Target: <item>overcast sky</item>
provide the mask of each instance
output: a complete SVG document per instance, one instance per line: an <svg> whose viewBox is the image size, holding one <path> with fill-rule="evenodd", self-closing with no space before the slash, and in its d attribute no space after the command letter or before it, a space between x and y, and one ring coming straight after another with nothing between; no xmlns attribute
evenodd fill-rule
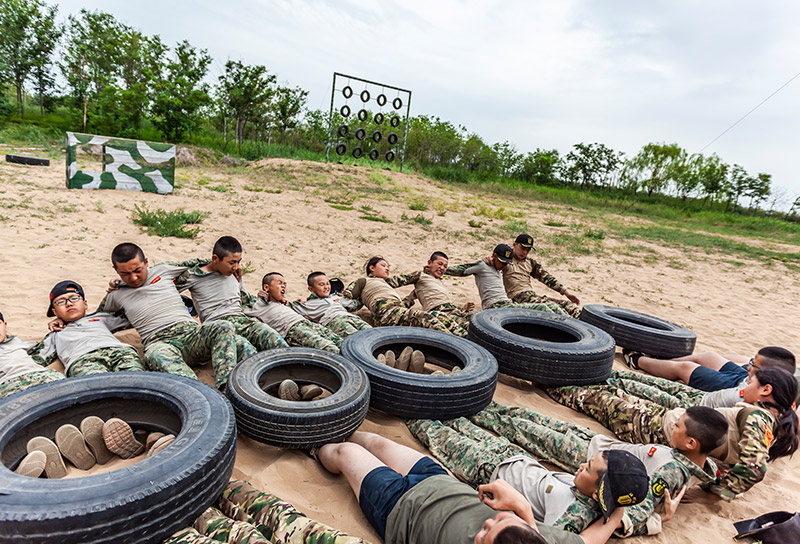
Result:
<svg viewBox="0 0 800 544"><path fill-rule="evenodd" d="M467 127L490 143L509 139L520 151L554 147L565 153L577 142L599 142L633 156L647 142L677 143L691 153L698 152L718 135L800 71L800 2L785 0L766 2L673 0L668 2L564 0L539 1L449 0L316 1L312 0L198 0L188 1L57 0L62 17L84 8L104 10L146 34L159 34L169 45L185 38L213 55L212 75L215 80L228 59L264 65L281 81L310 90L308 107L328 110L334 70L412 90L411 115L429 114ZM703 152L716 153L726 162L741 164L749 173L767 172L773 174L773 187L783 187L792 199L800 194L798 130L800 126L800 76Z"/></svg>

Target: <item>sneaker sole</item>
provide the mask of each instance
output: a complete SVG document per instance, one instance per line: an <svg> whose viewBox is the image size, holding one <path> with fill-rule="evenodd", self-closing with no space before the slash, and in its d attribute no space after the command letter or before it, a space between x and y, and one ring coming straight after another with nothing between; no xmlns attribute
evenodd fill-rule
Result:
<svg viewBox="0 0 800 544"><path fill-rule="evenodd" d="M153 444L153 446L148 450L147 456L149 457L158 453L166 448L174 442L175 436L171 434L163 436Z"/></svg>
<svg viewBox="0 0 800 544"><path fill-rule="evenodd" d="M395 367L400 370L407 371L409 368L414 349L408 346L402 350L402 352L396 363Z"/></svg>
<svg viewBox="0 0 800 544"><path fill-rule="evenodd" d="M57 445L52 441L44 437L39 436L29 440L27 444L27 450L29 453L35 450L42 451L46 455L45 473L48 479L56 479L65 477L67 473L66 466Z"/></svg>
<svg viewBox="0 0 800 544"><path fill-rule="evenodd" d="M144 451L144 446L135 439L134 434L130 426L125 422L117 418L112 418L105 422L103 429L103 437L107 448L112 452L124 459L128 459L140 454Z"/></svg>
<svg viewBox="0 0 800 544"><path fill-rule="evenodd" d="M411 356L410 369L411 372L420 374L424 373L425 358L423 353L419 351L414 351Z"/></svg>
<svg viewBox="0 0 800 544"><path fill-rule="evenodd" d="M46 454L40 450L34 450L24 457L15 471L15 473L23 476L37 478L44 472L47 460Z"/></svg>
<svg viewBox="0 0 800 544"><path fill-rule="evenodd" d="M103 439L102 432L104 421L100 418L96 416L89 416L82 420L80 426L80 431L93 454L98 464L104 465L113 458L113 454L107 448Z"/></svg>
<svg viewBox="0 0 800 544"><path fill-rule="evenodd" d="M84 437L78 428L73 425L68 424L60 427L56 432L55 437L55 441L63 456L76 467L82 470L88 470L96 464L96 459L87 446Z"/></svg>

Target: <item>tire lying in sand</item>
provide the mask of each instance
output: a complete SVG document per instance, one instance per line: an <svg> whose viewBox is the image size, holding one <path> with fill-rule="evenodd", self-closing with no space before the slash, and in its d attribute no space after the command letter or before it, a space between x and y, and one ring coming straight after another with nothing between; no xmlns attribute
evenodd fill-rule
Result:
<svg viewBox="0 0 800 544"><path fill-rule="evenodd" d="M491 353L468 340L443 332L415 327L378 327L357 332L344 339L341 354L359 365L369 377L371 388L370 406L393 415L405 418L448 419L475 414L487 406L492 399L497 382L497 363ZM427 362L437 364L449 370L458 365L462 370L456 373L440 375L417 374L389 367L378 362L376 358L378 354L390 349L399 354L407 345L424 352Z"/></svg>
<svg viewBox="0 0 800 544"><path fill-rule="evenodd" d="M481 311L471 317L468 334L469 339L489 350L497 359L500 372L544 385L583 385L603 382L609 377L614 358L615 344L611 336L598 328L569 317L527 309L515 308L500 308Z"/></svg>
<svg viewBox="0 0 800 544"><path fill-rule="evenodd" d="M227 393L235 412L239 431L258 442L285 448L308 448L343 439L353 433L365 419L369 405L370 387L366 374L356 365L339 355L317 349L293 347L260 352L237 365L229 375ZM278 386L284 379L293 379L299 386L315 384L333 393L317 400L301 401L282 400L278 396Z"/></svg>
<svg viewBox="0 0 800 544"><path fill-rule="evenodd" d="M639 351L658 358L673 358L685 356L691 354L694 350L696 342L696 334L686 328L666 320L646 314L626 309L604 305L588 305L583 307L580 320L591 324L609 333L620 347L635 351Z"/></svg>
<svg viewBox="0 0 800 544"><path fill-rule="evenodd" d="M50 160L46 158L37 157L20 155L12 154L6 154L4 159L8 162L19 164L27 165L42 166L49 166Z"/></svg>
<svg viewBox="0 0 800 544"><path fill-rule="evenodd" d="M160 542L174 532L191 524L217 497L230 479L236 455L236 427L232 408L220 392L199 381L162 373L142 372L121 372L65 379L21 391L2 400L0 410L0 542L53 543L83 543ZM105 420L118 416L133 427L175 434L177 439L163 451L128 466L104 473L77 478L51 479L30 478L11 472L26 453L26 444L31 437L40 435L52 438L57 428L66 422L78 426L83 418L94 414Z"/></svg>

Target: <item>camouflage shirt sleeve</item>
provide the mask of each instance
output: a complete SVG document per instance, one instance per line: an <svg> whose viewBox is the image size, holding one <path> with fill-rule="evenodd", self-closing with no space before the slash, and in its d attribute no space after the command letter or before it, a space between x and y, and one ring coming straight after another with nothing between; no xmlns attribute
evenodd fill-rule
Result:
<svg viewBox="0 0 800 544"><path fill-rule="evenodd" d="M252 308L255 303L257 302L258 298L248 292L240 280L240 292L239 290L240 297L240 301L243 308Z"/></svg>
<svg viewBox="0 0 800 544"><path fill-rule="evenodd" d="M354 299L359 299L362 291L366 283L367 278L360 278L352 282L348 285L343 294L349 298Z"/></svg>
<svg viewBox="0 0 800 544"><path fill-rule="evenodd" d="M340 297L340 303L350 312L355 312L363 307L363 303L359 300L346 297Z"/></svg>
<svg viewBox="0 0 800 544"><path fill-rule="evenodd" d="M446 275L459 276L464 276L467 269L480 263L482 261L478 261L470 263L458 265L448 266L445 272Z"/></svg>
<svg viewBox="0 0 800 544"><path fill-rule="evenodd" d="M767 462L769 458L769 449L774 435L773 422L769 416L760 409L751 413L745 421L740 434L738 462L731 467L729 471L716 482L703 488L715 494L730 502L736 495L744 492L763 479L767 471Z"/></svg>
<svg viewBox="0 0 800 544"><path fill-rule="evenodd" d="M578 534L580 533L602 514L596 502L587 497L585 500L578 498L572 502L565 512L553 523L554 527Z"/></svg>
<svg viewBox="0 0 800 544"><path fill-rule="evenodd" d="M396 288L412 284L416 284L420 277L420 271L415 271L415 272L404 274L391 276L385 280L391 287Z"/></svg>
<svg viewBox="0 0 800 544"><path fill-rule="evenodd" d="M530 259L532 267L531 277L535 279L561 294L562 294L568 290L561 284L557 281L555 277L548 273L539 263L532 259Z"/></svg>
<svg viewBox="0 0 800 544"><path fill-rule="evenodd" d="M643 501L633 506L626 506L622 522L622 529L618 531L619 536L627 537L631 536L656 534L661 531L661 516L654 511L663 501L665 490L669 489L671 495L675 496L679 489L688 481L689 475L679 462L673 460L659 468L650 475L650 485L647 495Z"/></svg>
<svg viewBox="0 0 800 544"><path fill-rule="evenodd" d="M55 344L53 340L53 334L49 333L41 340L26 350L28 355L38 364L44 367L48 366L54 362L58 357L55 348Z"/></svg>

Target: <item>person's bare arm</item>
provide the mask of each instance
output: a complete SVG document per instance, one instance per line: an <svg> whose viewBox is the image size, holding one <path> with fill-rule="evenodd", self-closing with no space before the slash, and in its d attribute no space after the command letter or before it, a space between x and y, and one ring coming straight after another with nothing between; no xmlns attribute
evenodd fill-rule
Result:
<svg viewBox="0 0 800 544"><path fill-rule="evenodd" d="M488 484L480 485L478 489L479 493L479 500L496 511L511 511L513 512L532 527L536 530L536 525L531 506L525 497L504 480L499 479Z"/></svg>
<svg viewBox="0 0 800 544"><path fill-rule="evenodd" d="M624 512L624 508L618 507L613 512L607 523L603 523L602 516L581 532L579 536L582 538L585 544L605 544L617 528L621 526L621 523Z"/></svg>

